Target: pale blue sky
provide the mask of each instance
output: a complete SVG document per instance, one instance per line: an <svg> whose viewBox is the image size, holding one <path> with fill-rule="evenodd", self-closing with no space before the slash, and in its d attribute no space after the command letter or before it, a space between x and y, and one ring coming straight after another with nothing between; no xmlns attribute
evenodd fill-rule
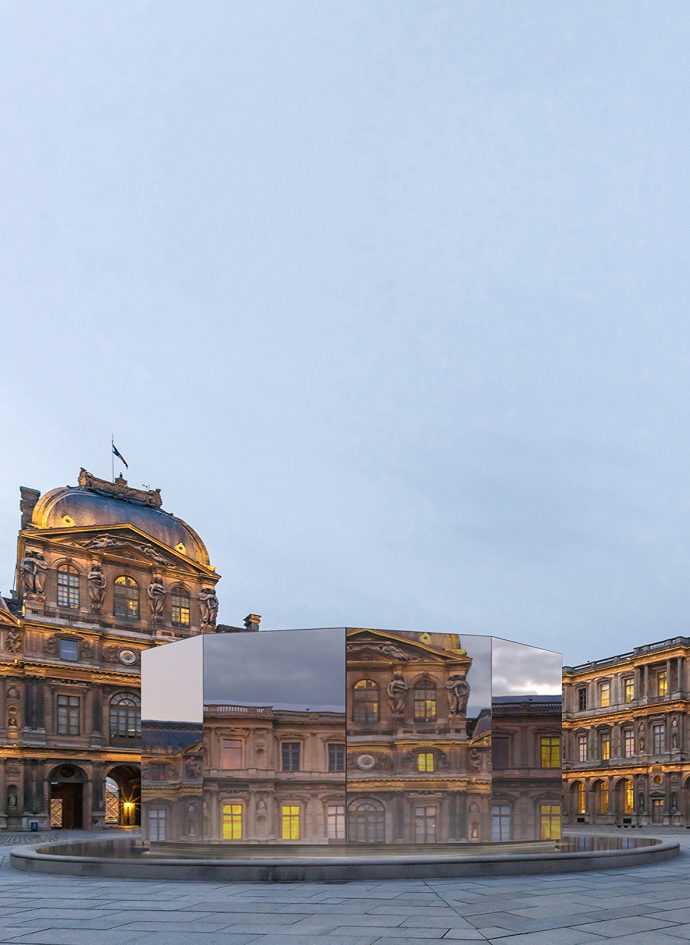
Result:
<svg viewBox="0 0 690 945"><path fill-rule="evenodd" d="M688 161L690 5L685 2L285 2L0 2L0 297L2 301L0 528L1 589L11 587L19 484L47 488L75 481L80 464L108 476L110 431L130 463L130 482L161 487L166 506L199 529L221 574L221 619L231 623L258 611L268 626L364 625L495 634L562 651L571 663L690 630L690 327L688 323Z"/></svg>

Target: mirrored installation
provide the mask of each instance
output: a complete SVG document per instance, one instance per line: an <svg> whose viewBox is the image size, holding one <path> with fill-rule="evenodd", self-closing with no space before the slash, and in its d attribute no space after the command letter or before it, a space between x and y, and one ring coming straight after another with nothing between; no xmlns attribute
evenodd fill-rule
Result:
<svg viewBox="0 0 690 945"><path fill-rule="evenodd" d="M560 837L560 655L492 637L370 628L331 628L204 635L143 653L143 830L149 843L202 843L216 845L429 845L552 840Z"/></svg>

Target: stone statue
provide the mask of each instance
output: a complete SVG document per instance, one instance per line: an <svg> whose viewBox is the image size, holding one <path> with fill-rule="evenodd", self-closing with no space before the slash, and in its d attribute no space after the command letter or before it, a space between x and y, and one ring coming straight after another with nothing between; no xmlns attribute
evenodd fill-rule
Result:
<svg viewBox="0 0 690 945"><path fill-rule="evenodd" d="M395 673L392 678L387 687L387 691L392 711L394 716L404 716L406 706L408 690L408 686L401 674Z"/></svg>
<svg viewBox="0 0 690 945"><path fill-rule="evenodd" d="M397 661L406 661L408 658L404 651L396 645L390 642L385 642L377 645L376 649L385 655L388 656Z"/></svg>
<svg viewBox="0 0 690 945"><path fill-rule="evenodd" d="M6 647L8 651L13 653L20 652L22 648L22 632L20 628L13 627L8 630L6 641Z"/></svg>
<svg viewBox="0 0 690 945"><path fill-rule="evenodd" d="M95 614L100 613L104 602L106 586L106 579L101 566L98 562L93 562L87 577L88 590L91 603L91 611Z"/></svg>
<svg viewBox="0 0 690 945"><path fill-rule="evenodd" d="M18 728L18 715L16 706L12 705L8 707L8 727L13 728Z"/></svg>
<svg viewBox="0 0 690 945"><path fill-rule="evenodd" d="M465 676L461 676L457 674L454 674L449 677L445 687L448 693L449 709L449 714L451 717L462 716L466 716L468 702L470 691L470 687Z"/></svg>
<svg viewBox="0 0 690 945"><path fill-rule="evenodd" d="M202 622L202 626L209 627L215 626L219 605L218 599L213 588L209 587L203 587L199 594L199 600Z"/></svg>
<svg viewBox="0 0 690 945"><path fill-rule="evenodd" d="M20 566L24 593L38 596L42 596L44 592L47 565L41 552L37 551L27 551L22 560Z"/></svg>
<svg viewBox="0 0 690 945"><path fill-rule="evenodd" d="M15 785L9 785L7 791L7 808L13 811L17 809L17 789Z"/></svg>
<svg viewBox="0 0 690 945"><path fill-rule="evenodd" d="M157 620L162 618L165 599L167 593L162 579L159 575L155 575L148 587L148 595L150 602L152 618Z"/></svg>
<svg viewBox="0 0 690 945"><path fill-rule="evenodd" d="M671 736L672 746L671 746L673 750L677 750L679 746L678 722L677 718L673 718L672 723L672 732Z"/></svg>
<svg viewBox="0 0 690 945"><path fill-rule="evenodd" d="M193 756L186 759L185 768L185 772L188 777L196 778L200 778L203 773L202 762L200 758L195 756Z"/></svg>
<svg viewBox="0 0 690 945"><path fill-rule="evenodd" d="M638 730L639 735L638 739L639 749L639 753L644 753L645 749L644 727L641 723Z"/></svg>

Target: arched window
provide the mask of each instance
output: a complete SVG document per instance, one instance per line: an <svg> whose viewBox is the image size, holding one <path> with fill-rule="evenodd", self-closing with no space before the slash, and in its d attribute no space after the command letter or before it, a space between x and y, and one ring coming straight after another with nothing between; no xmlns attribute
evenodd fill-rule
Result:
<svg viewBox="0 0 690 945"><path fill-rule="evenodd" d="M173 626L187 628L190 626L190 595L184 587L177 586L172 590L171 599L171 621Z"/></svg>
<svg viewBox="0 0 690 945"><path fill-rule="evenodd" d="M584 782L578 782L576 788L576 800L577 814L582 815L586 814L586 795Z"/></svg>
<svg viewBox="0 0 690 945"><path fill-rule="evenodd" d="M139 696L133 693L118 693L110 699L110 737L127 738L139 738L141 733L140 702Z"/></svg>
<svg viewBox="0 0 690 945"><path fill-rule="evenodd" d="M115 616L122 617L126 619L137 620L139 617L139 588L137 582L132 578L125 575L116 577L114 585L113 606L113 612Z"/></svg>
<svg viewBox="0 0 690 945"><path fill-rule="evenodd" d="M414 690L414 719L418 722L431 722L436 721L437 715L437 700L436 687L432 680L427 677L423 677L415 683Z"/></svg>
<svg viewBox="0 0 690 945"><path fill-rule="evenodd" d="M623 813L627 815L633 814L635 809L634 804L634 788L632 780L623 780Z"/></svg>
<svg viewBox="0 0 690 945"><path fill-rule="evenodd" d="M355 682L353 689L353 720L356 722L366 723L377 722L380 716L380 709L379 686L372 680L365 679Z"/></svg>
<svg viewBox="0 0 690 945"><path fill-rule="evenodd" d="M80 599L79 576L78 570L72 564L63 564L59 566L57 573L57 600L58 606L74 609L78 609L80 605Z"/></svg>
<svg viewBox="0 0 690 945"><path fill-rule="evenodd" d="M373 799L359 799L352 802L348 808L348 841L356 843L383 843L385 839L385 813L383 805L380 801Z"/></svg>

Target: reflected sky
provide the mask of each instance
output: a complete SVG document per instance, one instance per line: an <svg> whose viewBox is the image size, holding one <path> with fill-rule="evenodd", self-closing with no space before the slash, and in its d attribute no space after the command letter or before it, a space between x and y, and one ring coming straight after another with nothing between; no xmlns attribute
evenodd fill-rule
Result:
<svg viewBox="0 0 690 945"><path fill-rule="evenodd" d="M142 720L203 722L203 685L202 658L204 637L198 636L190 639L155 647L142 652Z"/></svg>
<svg viewBox="0 0 690 945"><path fill-rule="evenodd" d="M498 638L493 638L492 662L493 666L493 697L516 695L561 695L562 654L556 652L525 645Z"/></svg>
<svg viewBox="0 0 690 945"><path fill-rule="evenodd" d="M344 712L345 684L345 628L263 631L257 633L225 634L205 637L204 664L204 702L209 703L234 703L268 705L283 708L327 708Z"/></svg>

